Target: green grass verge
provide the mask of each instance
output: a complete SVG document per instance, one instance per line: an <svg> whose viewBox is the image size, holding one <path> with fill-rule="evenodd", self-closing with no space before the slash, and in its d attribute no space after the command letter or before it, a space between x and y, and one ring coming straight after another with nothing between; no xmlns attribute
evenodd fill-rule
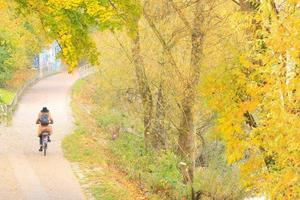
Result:
<svg viewBox="0 0 300 200"><path fill-rule="evenodd" d="M96 164L103 164L104 160L104 159L99 152L100 150L95 143L90 140L88 133L82 128L78 127L74 132L74 133L70 135L65 138L62 145L64 150L65 156L68 159L73 162L83 163L91 165Z"/></svg>
<svg viewBox="0 0 300 200"><path fill-rule="evenodd" d="M0 103L8 105L11 104L15 96L15 93L5 89L1 88L0 89Z"/></svg>
<svg viewBox="0 0 300 200"><path fill-rule="evenodd" d="M80 183L84 185L88 185L87 191L97 200L123 200L128 199L128 192L117 180L110 176L112 174L109 170L107 160L103 155L103 145L99 144L99 141L93 137L91 132L89 132L83 124L78 120L76 116L81 115L83 111L78 107L78 103L73 99L80 96L80 93L84 88L86 81L82 80L78 80L75 84L72 91L72 96L73 98L71 103L73 112L77 121L75 131L71 134L65 137L62 144L64 155L69 161L79 164L81 172L80 173L84 174L84 178Z"/></svg>
<svg viewBox="0 0 300 200"><path fill-rule="evenodd" d="M95 139L95 134L88 132L92 125L88 124L89 127L85 127L82 122L87 119L83 118L82 121L77 119L77 127L73 134L66 137L63 142L63 147L66 158L73 162L79 163L83 169L91 169L106 166L108 162L112 163L117 166L120 170L126 173L129 179L141 182L147 192L148 198L152 200L182 199L187 193L188 189L183 183L183 178L180 172L179 165L180 159L173 153L168 151L154 152L150 152L146 151L142 134L134 134L125 132L121 133L119 138L116 141L108 140L103 144L99 144L99 140ZM95 199L108 200L123 200L132 199L129 195L127 190L116 180L105 175L105 173L110 174L109 168L105 169L93 171L87 174L88 179L84 181L90 185L89 192L93 195ZM85 96L91 84L91 80L78 80L73 88L72 97L72 108L76 119L84 112L81 108L80 103L81 99L88 98L92 99L93 95L87 97ZM92 113L93 117L98 122L92 126L104 127L103 123L108 126L120 123L121 117L111 117L111 111L102 109L106 111ZM101 102L96 103L97 108L102 107ZM105 98L97 94L100 99ZM105 135L99 133L101 138ZM103 145L104 145L106 150L103 152ZM113 112L119 112L117 108ZM123 120L123 124L128 122ZM106 93L100 93L102 96ZM109 155L109 160L106 160Z"/></svg>
<svg viewBox="0 0 300 200"><path fill-rule="evenodd" d="M65 138L62 145L64 150L64 154L66 158L72 162L78 163L86 179L80 181L84 184L90 185L87 192L91 193L96 200L120 200L124 198L120 198L126 196L127 191L114 180L109 178L104 175L110 172L104 172L100 167L106 165L106 161L102 153L103 153L97 144L91 140L89 133L82 128L77 128L74 133L70 135Z"/></svg>

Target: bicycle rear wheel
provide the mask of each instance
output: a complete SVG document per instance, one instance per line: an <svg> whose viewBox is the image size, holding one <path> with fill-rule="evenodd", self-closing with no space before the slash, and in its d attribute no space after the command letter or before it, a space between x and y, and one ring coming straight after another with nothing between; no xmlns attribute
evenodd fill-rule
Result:
<svg viewBox="0 0 300 200"><path fill-rule="evenodd" d="M46 156L47 150L47 143L44 143L43 148L44 156Z"/></svg>

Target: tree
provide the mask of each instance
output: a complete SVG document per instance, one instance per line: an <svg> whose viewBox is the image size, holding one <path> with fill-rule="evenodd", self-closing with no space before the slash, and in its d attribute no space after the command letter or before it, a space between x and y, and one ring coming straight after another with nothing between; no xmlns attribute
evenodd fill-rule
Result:
<svg viewBox="0 0 300 200"><path fill-rule="evenodd" d="M106 1L88 0L77 0L63 1L55 0L37 1L15 0L18 6L18 12L24 16L34 16L39 19L45 35L58 41L62 48L62 57L69 66L71 72L81 59L87 59L92 63L98 62L98 54L90 33L96 30L110 30L114 35L125 30L132 44L127 46L119 42L123 50L129 48L131 52L126 51L128 59L134 67L135 77L142 113L144 139L148 150L165 148L168 141L171 145L167 147L173 151L177 148L184 167L182 171L186 183L192 185L194 176L196 153L196 146L201 146L202 138L195 137L198 123L207 119L201 119L203 110L209 110L217 116L214 131L218 137L226 146L228 164L239 166L242 177L242 182L253 194L258 193L273 197L292 199L299 199L299 141L299 104L300 100L299 89L300 44L299 39L299 2L292 0L279 5L274 1L234 1L229 4L225 1L166 1L110 0ZM11 55L9 43L5 43L5 55ZM239 7L233 7L234 2ZM170 125L167 129L164 124ZM7 60L11 58L2 56Z"/></svg>
<svg viewBox="0 0 300 200"><path fill-rule="evenodd" d="M0 59L1 75L0 82L2 87L6 86L7 82L11 78L15 71L19 70L24 69L31 66L33 57L40 51L42 45L41 38L44 36L38 36L38 32L39 24L35 19L31 18L19 18L15 13L16 5L12 2L1 1L2 5L0 8L0 20L1 24L0 31L0 49L1 54ZM29 21L31 24L30 26Z"/></svg>
<svg viewBox="0 0 300 200"><path fill-rule="evenodd" d="M16 0L18 7L18 11L24 16L34 15L39 18L44 30L45 34L51 38L57 40L62 50L61 56L68 65L71 72L78 64L81 59L87 59L92 63L98 63L98 54L94 44L90 37L91 29L98 26L102 28L108 28L116 26L118 25L112 21L115 13L109 8L109 4L93 0L86 1L80 0L79 1L75 0L60 2L62 1L32 1Z"/></svg>
<svg viewBox="0 0 300 200"><path fill-rule="evenodd" d="M299 144L296 140L299 135L299 99L297 86L299 85L299 47L294 39L299 32L299 10L295 6L295 2L288 2L284 5L277 4L272 1L266 1L259 4L255 12L246 12L235 19L239 24L241 33L246 33L244 38L248 45L243 48L237 47L234 59L226 65L221 66L211 74L210 87L203 92L209 100L209 106L217 112L219 117L217 125L220 137L226 142L228 161L240 167L242 176L242 182L251 192L267 196L272 199L276 198L295 199L299 198L299 186L298 181ZM219 77L217 79L211 77Z"/></svg>

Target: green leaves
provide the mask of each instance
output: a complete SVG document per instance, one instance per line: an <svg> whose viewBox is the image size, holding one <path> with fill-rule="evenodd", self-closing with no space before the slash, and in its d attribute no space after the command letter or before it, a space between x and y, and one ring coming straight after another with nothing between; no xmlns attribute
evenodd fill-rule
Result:
<svg viewBox="0 0 300 200"><path fill-rule="evenodd" d="M8 40L9 38L4 36L3 31L0 35L0 85L6 84L5 83L5 81L9 80L11 77L13 70L15 61L13 57L13 55L15 52L15 51L14 47L10 41Z"/></svg>

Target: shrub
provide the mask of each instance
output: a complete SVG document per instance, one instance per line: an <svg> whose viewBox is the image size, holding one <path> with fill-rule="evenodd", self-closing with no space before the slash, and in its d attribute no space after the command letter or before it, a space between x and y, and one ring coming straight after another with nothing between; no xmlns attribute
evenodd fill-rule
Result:
<svg viewBox="0 0 300 200"><path fill-rule="evenodd" d="M0 86L2 86L3 87L6 81L10 79L12 75L14 62L13 57L14 49L12 44L8 41L1 35L0 36Z"/></svg>
<svg viewBox="0 0 300 200"><path fill-rule="evenodd" d="M13 100L15 95L16 94L5 89L0 88L0 103L3 104L8 104L6 105L10 104Z"/></svg>
<svg viewBox="0 0 300 200"><path fill-rule="evenodd" d="M111 143L110 148L117 158L117 162L120 168L128 174L132 178L139 179L140 181L150 193L155 194L161 194L159 198L172 199L181 199L184 194L186 194L187 189L183 182L183 178L180 172L179 165L180 160L178 158L173 152L166 151L156 152L146 152L143 138L134 134L127 133L123 133L118 140Z"/></svg>
<svg viewBox="0 0 300 200"><path fill-rule="evenodd" d="M226 159L225 153L225 149L224 145L220 142L216 141L212 142L208 140L205 147L203 151L204 162L206 163L206 167L202 167L196 168L195 174L194 187L195 191L198 192L200 191L205 193L207 197L208 196L213 199L231 199L240 200L244 199L245 195L245 191L240 183L239 176L239 171L236 167L232 166L228 166Z"/></svg>

